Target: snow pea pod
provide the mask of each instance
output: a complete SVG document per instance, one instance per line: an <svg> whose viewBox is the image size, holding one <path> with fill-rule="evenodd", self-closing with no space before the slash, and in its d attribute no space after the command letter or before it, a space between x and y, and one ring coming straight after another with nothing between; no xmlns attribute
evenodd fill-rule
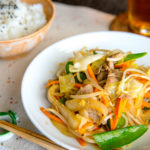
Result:
<svg viewBox="0 0 150 150"><path fill-rule="evenodd" d="M73 61L68 61L65 67L66 73L69 74L70 73L69 68L70 65L73 65Z"/></svg>
<svg viewBox="0 0 150 150"><path fill-rule="evenodd" d="M119 148L125 145L129 144L140 137L141 136L148 130L148 127L145 125L134 125L136 126L131 126L124 128L106 132L93 135L93 139L94 138L96 142L102 150L111 150L115 148Z"/></svg>
<svg viewBox="0 0 150 150"><path fill-rule="evenodd" d="M128 54L124 59L124 61L128 61L137 59L142 57L148 54L146 53L148 52L142 52L142 53Z"/></svg>

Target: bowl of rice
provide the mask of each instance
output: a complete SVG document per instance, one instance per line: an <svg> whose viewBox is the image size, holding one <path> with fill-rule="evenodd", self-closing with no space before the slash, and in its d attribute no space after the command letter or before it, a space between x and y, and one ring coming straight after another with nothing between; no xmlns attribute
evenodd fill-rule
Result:
<svg viewBox="0 0 150 150"><path fill-rule="evenodd" d="M14 56L18 56L27 53L40 43L44 38L54 18L55 13L55 9L53 3L49 0L1 0L0 3L0 58L13 58Z"/></svg>

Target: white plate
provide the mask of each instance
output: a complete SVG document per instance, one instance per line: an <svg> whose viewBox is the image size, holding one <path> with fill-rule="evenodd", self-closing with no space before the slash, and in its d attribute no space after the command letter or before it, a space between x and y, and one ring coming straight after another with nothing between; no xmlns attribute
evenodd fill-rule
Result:
<svg viewBox="0 0 150 150"><path fill-rule="evenodd" d="M55 77L55 73L58 68L58 64L64 61L71 56L73 51L78 50L85 46L87 46L89 49L97 47L107 49L114 49L118 48L124 51L131 51L134 53L147 51L148 53L150 50L150 39L145 37L134 34L119 32L113 32L107 31L109 32L100 32L88 33L75 36L65 39L54 44L47 48L38 55L31 63L28 67L24 75L21 92L23 105L28 116L34 125L46 136L58 144L68 149L73 150L81 149L90 150L97 150L96 146L88 144L85 148L81 147L75 139L66 136L60 133L52 124L47 117L42 114L39 107L49 107L50 105L46 97L46 91L44 87L48 80L49 79L53 79ZM139 150L143 149L146 150L150 149L150 141L149 143L150 134L147 132L145 135L132 144L129 148L131 150ZM143 64L150 65L150 53L148 55L140 59L139 63Z"/></svg>

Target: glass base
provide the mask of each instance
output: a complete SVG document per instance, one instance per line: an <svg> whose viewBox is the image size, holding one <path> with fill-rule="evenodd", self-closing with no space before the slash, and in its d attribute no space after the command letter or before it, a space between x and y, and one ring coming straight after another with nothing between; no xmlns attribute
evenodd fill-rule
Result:
<svg viewBox="0 0 150 150"><path fill-rule="evenodd" d="M117 16L111 23L109 27L110 30L115 31L122 31L135 33L140 34L146 36L150 36L150 30L149 33L143 29L139 31L136 29L131 28L129 25L128 16L128 12L124 12L126 13L123 13Z"/></svg>
<svg viewBox="0 0 150 150"><path fill-rule="evenodd" d="M149 36L150 38L150 28L144 27L145 26L141 27L130 25L131 31L132 29L135 33L145 35L145 36ZM147 28L147 29L146 30L146 28Z"/></svg>

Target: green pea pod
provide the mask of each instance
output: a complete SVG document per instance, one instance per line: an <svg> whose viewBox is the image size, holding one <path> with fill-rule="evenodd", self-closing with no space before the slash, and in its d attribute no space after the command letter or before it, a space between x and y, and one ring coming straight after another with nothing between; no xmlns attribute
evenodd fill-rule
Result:
<svg viewBox="0 0 150 150"><path fill-rule="evenodd" d="M68 61L65 67L66 73L69 74L70 73L69 68L70 65L73 65L73 61Z"/></svg>
<svg viewBox="0 0 150 150"><path fill-rule="evenodd" d="M80 72L80 77L83 82L86 78L86 76L84 72ZM78 76L73 77L75 78L75 82L80 83L77 77Z"/></svg>
<svg viewBox="0 0 150 150"><path fill-rule="evenodd" d="M148 54L146 53L148 52L144 52L142 53L128 54L124 59L124 61L134 60L142 57Z"/></svg>
<svg viewBox="0 0 150 150"><path fill-rule="evenodd" d="M145 125L136 125L134 126L130 126L125 128L113 130L114 131L110 131L98 134L93 135L94 138L96 142L102 150L111 150L115 148L119 148L125 145L129 144L137 139L145 133L148 129L149 128Z"/></svg>

